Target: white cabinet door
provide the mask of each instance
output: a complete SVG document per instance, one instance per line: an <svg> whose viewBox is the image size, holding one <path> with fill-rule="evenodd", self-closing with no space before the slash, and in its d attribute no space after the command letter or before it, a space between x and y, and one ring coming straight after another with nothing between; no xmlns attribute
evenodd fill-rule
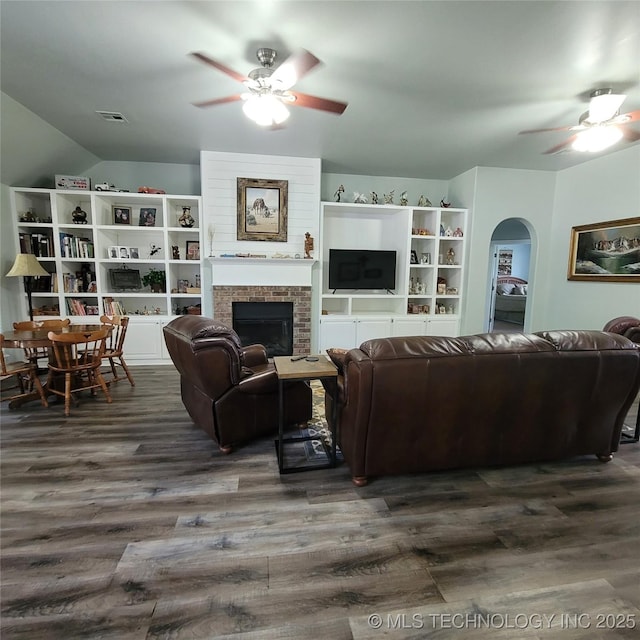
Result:
<svg viewBox="0 0 640 640"><path fill-rule="evenodd" d="M428 335L433 336L455 337L459 335L459 320L450 318L444 319L429 319L427 326Z"/></svg>
<svg viewBox="0 0 640 640"><path fill-rule="evenodd" d="M391 318L377 318L375 319L358 319L356 323L356 344L353 346L359 346L363 342L372 339L389 337L391 334Z"/></svg>
<svg viewBox="0 0 640 640"><path fill-rule="evenodd" d="M162 334L161 331L161 321L158 319L153 320L139 319L136 317L131 317L128 327L124 345L124 355L128 363L134 364L135 361L146 360L158 360L163 357L161 345Z"/></svg>
<svg viewBox="0 0 640 640"><path fill-rule="evenodd" d="M426 335L427 331L427 320L423 317L412 317L408 318L394 318L392 321L392 336L419 336Z"/></svg>
<svg viewBox="0 0 640 640"><path fill-rule="evenodd" d="M332 347L339 348L353 348L356 343L356 323L354 319L345 319L335 320L322 317L320 321L320 332L319 347L320 351L327 351L325 350Z"/></svg>

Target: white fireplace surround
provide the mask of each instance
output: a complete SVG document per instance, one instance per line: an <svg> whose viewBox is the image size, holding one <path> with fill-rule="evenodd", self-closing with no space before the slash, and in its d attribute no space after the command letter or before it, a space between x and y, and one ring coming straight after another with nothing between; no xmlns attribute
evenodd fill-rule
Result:
<svg viewBox="0 0 640 640"><path fill-rule="evenodd" d="M231 258L209 258L212 265L212 281L214 286L293 286L312 287L312 267L316 261L312 259L262 258Z"/></svg>

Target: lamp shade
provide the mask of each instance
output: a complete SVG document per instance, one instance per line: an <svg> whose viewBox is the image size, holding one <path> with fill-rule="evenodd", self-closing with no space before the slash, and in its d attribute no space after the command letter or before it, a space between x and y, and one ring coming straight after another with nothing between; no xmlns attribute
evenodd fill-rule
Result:
<svg viewBox="0 0 640 640"><path fill-rule="evenodd" d="M6 275L7 277L20 276L46 276L50 275L40 264L34 254L25 254L21 253L16 256L13 266Z"/></svg>

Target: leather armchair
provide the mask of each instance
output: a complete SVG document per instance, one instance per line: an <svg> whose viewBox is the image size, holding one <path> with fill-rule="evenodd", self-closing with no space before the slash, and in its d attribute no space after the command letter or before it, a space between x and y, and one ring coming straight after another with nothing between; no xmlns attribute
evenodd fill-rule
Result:
<svg viewBox="0 0 640 640"><path fill-rule="evenodd" d="M630 316L622 316L613 319L606 323L602 330L605 331L622 335L640 345L640 319Z"/></svg>
<svg viewBox="0 0 640 640"><path fill-rule="evenodd" d="M229 453L234 446L278 431L278 382L275 366L269 362L263 345L252 345L243 347L237 334L233 329L212 319L193 315L186 315L172 321L163 329L166 346L173 362L180 374L182 401L193 421L213 439L224 453ZM310 387L300 380L285 385L284 423L289 426L307 421L312 415L312 396Z"/></svg>

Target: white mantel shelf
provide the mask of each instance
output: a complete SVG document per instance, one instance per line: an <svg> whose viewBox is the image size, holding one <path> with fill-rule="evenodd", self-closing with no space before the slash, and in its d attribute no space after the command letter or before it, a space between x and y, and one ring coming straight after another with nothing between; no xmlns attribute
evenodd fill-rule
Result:
<svg viewBox="0 0 640 640"><path fill-rule="evenodd" d="M312 280L312 267L317 261L313 259L297 258L276 258L228 257L210 257L208 259L212 266L212 286L311 286Z"/></svg>

